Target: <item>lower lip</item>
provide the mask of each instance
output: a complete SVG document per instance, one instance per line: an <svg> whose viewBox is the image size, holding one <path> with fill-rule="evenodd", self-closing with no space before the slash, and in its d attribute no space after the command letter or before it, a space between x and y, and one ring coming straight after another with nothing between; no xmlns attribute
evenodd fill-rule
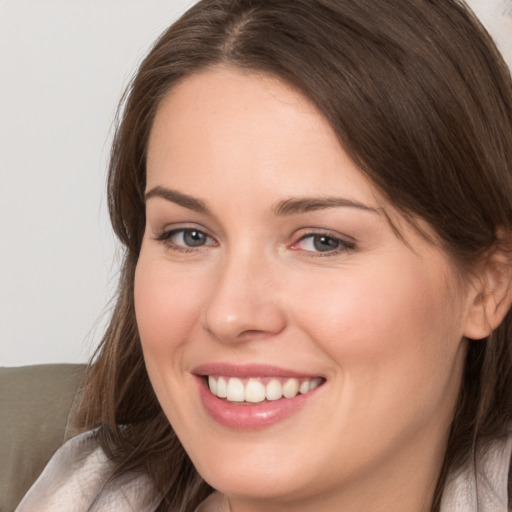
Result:
<svg viewBox="0 0 512 512"><path fill-rule="evenodd" d="M229 402L224 399L220 399L211 393L206 383L204 378L198 378L199 382L200 395L204 406L209 415L218 423L224 426L235 429L248 430L261 429L277 423L287 418L302 408L318 389L289 399L284 398L273 401L266 401L254 404L235 402Z"/></svg>

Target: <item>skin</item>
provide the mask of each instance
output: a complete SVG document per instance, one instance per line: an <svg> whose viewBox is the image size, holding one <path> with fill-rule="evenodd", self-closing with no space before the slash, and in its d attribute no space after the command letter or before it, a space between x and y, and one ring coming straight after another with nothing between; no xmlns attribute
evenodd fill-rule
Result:
<svg viewBox="0 0 512 512"><path fill-rule="evenodd" d="M467 332L477 332L476 288L458 279L448 256L419 236L379 194L347 156L328 124L309 101L283 82L264 75L219 67L185 78L164 99L157 112L149 143L147 163L147 192L161 186L201 200L209 211L203 213L158 196L147 198L147 223L135 280L135 308L147 369L160 403L199 473L216 489L227 495L233 512L286 510L297 511L429 511L460 384ZM219 425L206 412L199 397L197 380L191 372L199 365L213 362L270 364L323 377L327 380L304 407L288 418L264 429L238 430ZM275 208L281 201L307 197L340 197L367 207L341 206L277 214ZM206 233L205 244L189 248L178 230L188 228ZM336 250L320 252L313 242L320 233L339 240ZM397 237L384 213L390 217L407 243Z"/></svg>

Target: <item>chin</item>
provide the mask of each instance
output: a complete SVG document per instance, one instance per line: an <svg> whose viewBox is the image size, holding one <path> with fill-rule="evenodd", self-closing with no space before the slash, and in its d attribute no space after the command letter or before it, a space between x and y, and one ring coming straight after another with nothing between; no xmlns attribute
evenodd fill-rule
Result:
<svg viewBox="0 0 512 512"><path fill-rule="evenodd" d="M201 474L207 483L215 489L228 496L257 500L262 501L268 500L277 501L288 501L292 497L303 493L306 486L304 482L296 478L294 472L283 470L276 471L275 468L261 467L255 470L244 468L235 468L231 467L215 468L219 470L209 471Z"/></svg>
<svg viewBox="0 0 512 512"><path fill-rule="evenodd" d="M245 450L242 446L234 447L226 446L225 450L214 450L208 453L208 457L193 461L198 471L205 481L215 489L228 496L257 500L288 501L302 498L315 491L319 485L315 477L321 472L314 469L315 463L311 460L310 451L303 454L295 452L289 453L287 457L273 449L272 444L256 446L249 443ZM287 446L286 451L290 451L294 444ZM287 444L281 441L283 447ZM301 445L307 446L308 442Z"/></svg>

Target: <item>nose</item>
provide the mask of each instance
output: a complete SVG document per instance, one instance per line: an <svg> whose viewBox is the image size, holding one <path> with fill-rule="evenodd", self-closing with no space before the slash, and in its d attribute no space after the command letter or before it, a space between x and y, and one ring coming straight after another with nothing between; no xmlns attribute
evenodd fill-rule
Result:
<svg viewBox="0 0 512 512"><path fill-rule="evenodd" d="M203 324L205 329L218 340L224 343L229 343L268 338L280 333L286 327L286 316L279 299L280 288L277 273L275 266L264 258L255 256L249 257L238 256L219 264L220 268L216 277L212 293L204 311Z"/></svg>

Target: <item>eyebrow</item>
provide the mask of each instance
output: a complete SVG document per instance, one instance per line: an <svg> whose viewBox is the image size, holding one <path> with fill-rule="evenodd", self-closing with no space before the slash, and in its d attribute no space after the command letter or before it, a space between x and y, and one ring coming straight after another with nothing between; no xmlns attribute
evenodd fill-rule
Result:
<svg viewBox="0 0 512 512"><path fill-rule="evenodd" d="M177 191L160 186L157 186L145 193L145 200L155 197L159 197L199 213L210 213L205 203L201 200Z"/></svg>
<svg viewBox="0 0 512 512"><path fill-rule="evenodd" d="M318 210L331 208L344 207L356 208L376 214L380 214L380 209L370 207L362 203L357 201L339 197L307 197L303 198L293 198L280 201L273 209L276 216L285 216Z"/></svg>
<svg viewBox="0 0 512 512"><path fill-rule="evenodd" d="M357 201L339 197L306 197L302 198L292 198L281 201L273 207L273 213L277 216L286 216L324 209L342 207L356 208L376 214L380 214L380 209L373 208ZM209 214L210 212L205 202L201 200L180 192L161 186L157 186L145 193L145 200L155 197L159 197L176 204L199 213Z"/></svg>

